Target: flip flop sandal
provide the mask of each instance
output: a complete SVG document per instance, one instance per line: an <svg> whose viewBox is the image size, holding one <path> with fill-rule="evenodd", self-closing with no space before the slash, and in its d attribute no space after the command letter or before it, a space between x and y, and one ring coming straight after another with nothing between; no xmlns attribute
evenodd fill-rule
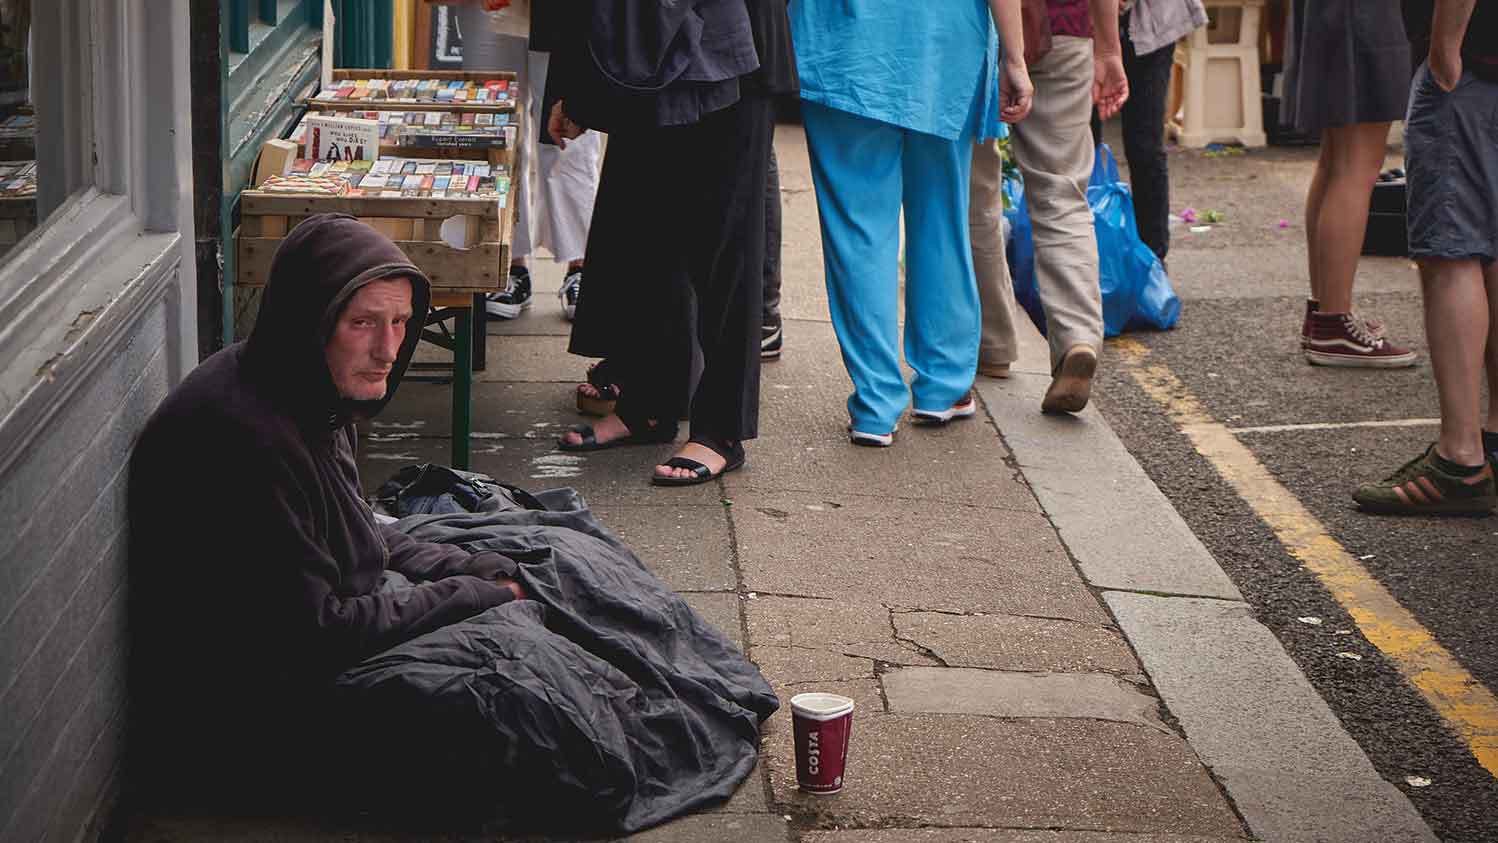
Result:
<svg viewBox="0 0 1498 843"><path fill-rule="evenodd" d="M596 437L596 431L592 425L574 425L568 431L580 434L581 442L571 443L560 437L557 442L558 450L569 452L597 451L623 446L664 444L676 439L677 429L675 425L657 424L638 433L632 433L600 443Z"/></svg>
<svg viewBox="0 0 1498 843"><path fill-rule="evenodd" d="M577 409L584 415L603 417L613 413L621 390L617 385L606 381L606 360L594 364L587 369L587 385L591 386L599 393L595 396L587 395L582 391L585 385L578 385L576 396Z"/></svg>
<svg viewBox="0 0 1498 843"><path fill-rule="evenodd" d="M693 459L682 457L673 457L662 464L670 468L684 469L692 472L691 476L683 478L665 477L652 473L651 479L652 485L670 487L692 486L705 483L741 468L745 463L745 453L741 443L736 444L726 452L716 443L705 442L698 440L688 440L707 447L727 459L724 467L715 474L705 465Z"/></svg>

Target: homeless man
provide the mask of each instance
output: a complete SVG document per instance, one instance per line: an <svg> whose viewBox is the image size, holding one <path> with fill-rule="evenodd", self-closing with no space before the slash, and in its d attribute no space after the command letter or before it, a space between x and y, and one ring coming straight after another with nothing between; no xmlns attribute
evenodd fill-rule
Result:
<svg viewBox="0 0 1498 843"><path fill-rule="evenodd" d="M219 787L202 765L233 768L250 780L253 757L275 756L280 744L300 741L299 725L310 725L323 742L338 738L338 722L313 722L312 700L306 692L369 655L523 596L511 559L494 552L471 553L454 546L420 542L379 523L363 499L354 459L355 419L372 417L387 403L413 355L430 297L428 280L391 241L352 217L326 213L308 218L287 236L273 260L258 320L249 339L212 355L171 392L146 425L132 455L129 490L135 700L140 713L135 756L185 780L171 785L175 793L206 777ZM389 569L415 583L397 594L380 586Z"/></svg>
<svg viewBox="0 0 1498 843"><path fill-rule="evenodd" d="M143 431L132 459L129 496L131 514L132 784L148 782L143 798L185 807L411 810L426 829L437 819L628 834L729 798L755 767L762 723L779 707L774 691L738 648L665 585L566 488L471 512L413 515L383 527L363 500L353 454L355 419L369 418L389 401L412 356L429 303L429 282L391 242L351 216L319 214L296 226L275 254L259 317L249 340L211 356L168 396Z"/></svg>

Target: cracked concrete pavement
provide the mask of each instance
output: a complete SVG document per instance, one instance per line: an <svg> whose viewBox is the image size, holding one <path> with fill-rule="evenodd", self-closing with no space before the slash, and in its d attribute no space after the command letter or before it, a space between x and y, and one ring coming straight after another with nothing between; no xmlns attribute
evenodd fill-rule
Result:
<svg viewBox="0 0 1498 843"><path fill-rule="evenodd" d="M953 841L973 834L1041 840L1238 840L1249 833L1207 769L1173 725L1124 636L1080 572L992 420L984 415L939 429L906 429L892 450L855 448L845 436L847 379L826 311L815 208L804 146L795 127L783 127L778 140L784 190L786 356L764 367L760 439L750 444L747 468L718 482L686 491L649 487L649 465L669 453L669 446L584 454L558 463L548 441L577 418L569 403L587 362L563 354L567 329L553 295L561 276L548 262L535 265L536 305L519 319L492 326L491 359L474 394L475 468L522 486L574 485L669 585L680 590L739 640L787 705L765 725L761 767L726 810L762 804L758 839L859 840L861 835L947 828ZM809 796L795 786L788 700L805 689L846 694L856 704L846 789L835 796ZM447 391L429 384L405 385L360 459L370 486L399 466L379 456L443 460ZM707 814L663 826L647 839L702 839L707 821L715 836L734 837Z"/></svg>

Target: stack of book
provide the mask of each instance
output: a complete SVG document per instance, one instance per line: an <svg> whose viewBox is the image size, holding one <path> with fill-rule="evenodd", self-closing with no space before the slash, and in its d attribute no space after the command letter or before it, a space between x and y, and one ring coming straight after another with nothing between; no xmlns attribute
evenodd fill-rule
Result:
<svg viewBox="0 0 1498 843"><path fill-rule="evenodd" d="M380 143L387 146L504 149L514 147L517 128L511 123L510 114L502 112L403 111L346 111L347 117L378 121ZM298 143L305 143L307 117L294 131L290 139Z"/></svg>
<svg viewBox="0 0 1498 843"><path fill-rule="evenodd" d="M16 140L20 139L29 140L35 139L35 115L23 114L14 114L0 121L0 141Z"/></svg>
<svg viewBox="0 0 1498 843"><path fill-rule="evenodd" d="M486 81L430 79L369 79L365 80L342 80L333 87L322 91L313 98L317 101L353 102L372 101L453 105L514 106L514 95L508 80L490 80Z"/></svg>
<svg viewBox="0 0 1498 843"><path fill-rule="evenodd" d="M396 158L390 157L372 161L364 160L321 162L305 159L294 160L288 175L271 177L258 188L265 192L374 197L425 198L480 198L497 200L504 208L510 188L508 167L484 162Z"/></svg>
<svg viewBox="0 0 1498 843"><path fill-rule="evenodd" d="M36 191L36 161L0 161L0 198L9 199L33 199Z"/></svg>

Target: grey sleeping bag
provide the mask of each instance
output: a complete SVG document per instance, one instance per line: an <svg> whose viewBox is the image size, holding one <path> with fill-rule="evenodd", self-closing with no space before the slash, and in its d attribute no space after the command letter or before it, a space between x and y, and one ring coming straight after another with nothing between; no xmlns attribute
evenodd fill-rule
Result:
<svg viewBox="0 0 1498 843"><path fill-rule="evenodd" d="M383 768L412 770L391 788L416 801L439 798L483 805L491 826L630 833L728 798L755 766L761 722L779 708L776 697L759 672L734 645L649 572L628 548L599 524L571 489L537 495L545 510L527 509L507 500L497 512L420 515L399 520L395 526L418 540L494 550L518 561L517 573L531 599L506 603L383 652L344 672L336 681L341 708L370 713L371 725L403 736L377 745L372 762ZM410 585L401 575L388 571L383 588L397 591ZM413 726L420 740L407 739Z"/></svg>

